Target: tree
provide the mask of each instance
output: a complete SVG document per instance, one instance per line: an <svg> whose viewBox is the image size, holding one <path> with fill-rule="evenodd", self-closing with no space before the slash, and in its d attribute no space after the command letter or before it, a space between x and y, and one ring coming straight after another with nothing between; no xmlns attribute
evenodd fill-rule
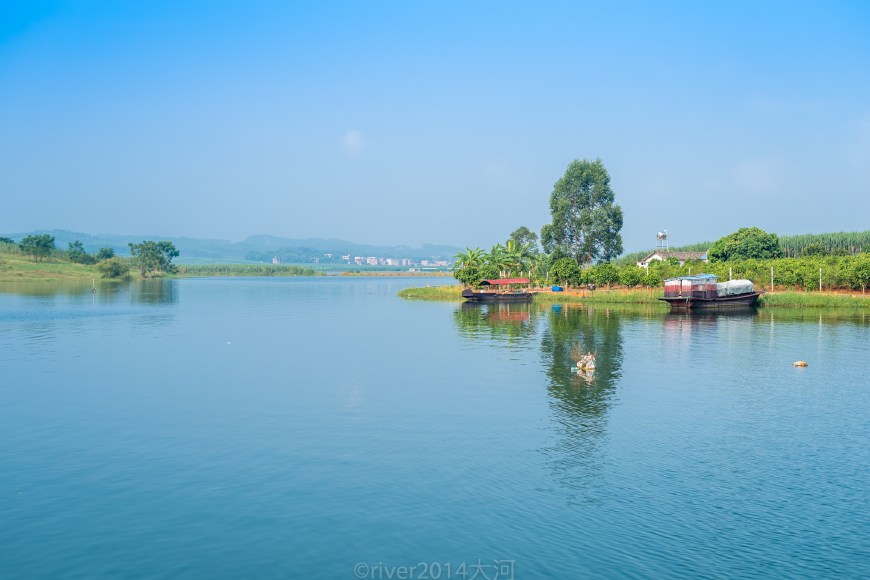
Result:
<svg viewBox="0 0 870 580"><path fill-rule="evenodd" d="M81 241L78 240L68 243L67 257L73 262L84 264L92 264L96 262L95 258L86 252Z"/></svg>
<svg viewBox="0 0 870 580"><path fill-rule="evenodd" d="M619 281L619 272L614 265L608 263L604 263L595 266L591 271L592 280L599 285L603 284L609 286L614 283Z"/></svg>
<svg viewBox="0 0 870 580"><path fill-rule="evenodd" d="M96 255L96 259L99 261L103 260L107 260L114 257L115 253L113 249L104 247L99 249Z"/></svg>
<svg viewBox="0 0 870 580"><path fill-rule="evenodd" d="M124 278L129 277L129 265L126 260L118 257L112 257L96 263L96 269L106 278Z"/></svg>
<svg viewBox="0 0 870 580"><path fill-rule="evenodd" d="M521 272L529 270L529 266L532 256L530 245L518 243L515 239L508 239L504 247L503 254L508 275L512 275L517 271Z"/></svg>
<svg viewBox="0 0 870 580"><path fill-rule="evenodd" d="M131 254L134 258L133 262L139 269L143 276L150 272L154 273L161 272L173 272L175 267L171 264L171 260L179 255L179 252L171 242L165 241L156 242L152 241L144 241L140 244L129 243Z"/></svg>
<svg viewBox="0 0 870 580"><path fill-rule="evenodd" d="M484 251L478 248L472 249L466 247L466 251L458 253L454 256L454 260L453 271L455 272L467 267L479 267L483 262L485 255Z"/></svg>
<svg viewBox="0 0 870 580"><path fill-rule="evenodd" d="M500 244L495 244L487 255L486 258L486 265L493 266L497 273L495 277L499 277L503 271L509 267L510 263L510 259L505 252L505 247Z"/></svg>
<svg viewBox="0 0 870 580"><path fill-rule="evenodd" d="M0 243L5 244L15 244L15 242L13 239L6 237L0 237Z"/></svg>
<svg viewBox="0 0 870 580"><path fill-rule="evenodd" d="M521 226L510 234L510 240L515 241L518 245L523 246L528 248L529 253L533 255L538 254L538 237L536 233L531 231L526 226Z"/></svg>
<svg viewBox="0 0 870 580"><path fill-rule="evenodd" d="M42 234L40 235L28 235L23 238L19 245L22 252L31 254L38 261L49 255L55 247L55 238L48 234Z"/></svg>
<svg viewBox="0 0 870 580"><path fill-rule="evenodd" d="M568 284L580 284L581 274L577 261L572 258L563 258L556 261L552 266L550 270L551 278L556 282Z"/></svg>
<svg viewBox="0 0 870 580"><path fill-rule="evenodd" d="M620 206L614 203L614 193L610 187L610 178L601 160L597 159L593 161L583 160L574 160L568 166L565 173L555 184L549 200L553 223L543 226L541 240L545 251L549 253L558 252L571 256L579 263L590 264L593 260L608 262L622 253L622 239L620 233L623 223L623 215Z"/></svg>
<svg viewBox="0 0 870 580"><path fill-rule="evenodd" d="M483 278L478 267L476 266L467 266L454 272L454 278L467 287L473 287L479 285Z"/></svg>
<svg viewBox="0 0 870 580"><path fill-rule="evenodd" d="M709 261L716 262L734 260L757 259L773 259L783 257L783 252L779 244L776 234L769 234L756 227L742 228L714 242L707 253Z"/></svg>
<svg viewBox="0 0 870 580"><path fill-rule="evenodd" d="M853 263L852 270L852 276L856 283L860 285L862 289L862 293L866 293L866 288L870 283L870 258L864 257L862 256Z"/></svg>
<svg viewBox="0 0 870 580"><path fill-rule="evenodd" d="M619 273L619 282L626 287L633 288L642 282L644 277L645 269L630 265L621 269Z"/></svg>
<svg viewBox="0 0 870 580"><path fill-rule="evenodd" d="M472 249L466 247L466 251L456 254L453 269L453 277L466 286L477 286L482 280L479 269L483 262L484 258L484 251L478 248Z"/></svg>

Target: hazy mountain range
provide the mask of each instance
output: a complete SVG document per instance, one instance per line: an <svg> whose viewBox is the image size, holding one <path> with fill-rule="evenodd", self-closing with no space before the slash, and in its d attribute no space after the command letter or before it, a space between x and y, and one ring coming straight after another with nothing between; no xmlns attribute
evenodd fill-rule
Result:
<svg viewBox="0 0 870 580"><path fill-rule="evenodd" d="M333 262L339 263L343 255L370 257L424 259L450 259L463 248L425 243L421 247L397 246L381 246L351 242L345 240L313 238L297 239L265 235L255 235L238 242L215 239L204 239L150 235L89 234L64 230L37 230L29 232L0 234L18 241L28 234L49 234L54 236L57 248L66 250L69 242L80 240L87 252L92 253L103 247L113 248L118 255L129 255L128 242L138 243L144 240L166 240L172 242L180 252L177 263L236 262L269 262L276 256L286 263L308 263L316 258L325 263Z"/></svg>

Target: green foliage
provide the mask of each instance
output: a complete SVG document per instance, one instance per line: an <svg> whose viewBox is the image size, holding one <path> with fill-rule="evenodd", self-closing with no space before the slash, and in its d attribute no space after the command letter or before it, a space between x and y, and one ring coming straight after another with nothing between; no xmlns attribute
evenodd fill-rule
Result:
<svg viewBox="0 0 870 580"><path fill-rule="evenodd" d="M500 272L499 268L495 264L488 263L481 266L479 270L480 275L481 279L495 279L500 277Z"/></svg>
<svg viewBox="0 0 870 580"><path fill-rule="evenodd" d="M485 252L479 248L466 248L466 252L460 252L453 257L455 261L453 267L453 271L466 267L479 267L483 262L485 258Z"/></svg>
<svg viewBox="0 0 870 580"><path fill-rule="evenodd" d="M620 268L618 273L619 277L619 283L626 287L633 288L642 283L645 272L644 269L636 267L632 268L630 267Z"/></svg>
<svg viewBox="0 0 870 580"><path fill-rule="evenodd" d="M480 284L483 278L478 267L474 266L466 266L460 269L455 270L453 275L462 285L469 287L474 287Z"/></svg>
<svg viewBox="0 0 870 580"><path fill-rule="evenodd" d="M81 241L77 240L73 242L69 242L67 254L68 259L73 262L83 264L93 264L97 261L94 256L89 255L85 250Z"/></svg>
<svg viewBox="0 0 870 580"><path fill-rule="evenodd" d="M512 240L519 246L527 247L530 254L535 255L539 254L538 243L538 237L536 233L531 231L526 226L522 226L514 230L510 235L510 240Z"/></svg>
<svg viewBox="0 0 870 580"><path fill-rule="evenodd" d="M806 245L801 251L801 255L805 257L820 256L824 255L828 253L824 247L819 242L813 242Z"/></svg>
<svg viewBox="0 0 870 580"><path fill-rule="evenodd" d="M598 285L606 285L608 286L619 281L620 273L614 265L609 263L604 263L594 266L590 271L590 279Z"/></svg>
<svg viewBox="0 0 870 580"><path fill-rule="evenodd" d="M623 223L623 217L621 207L614 203L614 194L610 187L610 178L600 158L593 161L583 160L574 160L568 166L565 173L555 184L549 200L553 223L543 226L541 238L545 251L549 253L558 252L574 258L577 263L590 263L594 260L609 262L622 252L622 239L620 233Z"/></svg>
<svg viewBox="0 0 870 580"><path fill-rule="evenodd" d="M870 283L870 256L863 254L852 264L851 277L855 284L856 285L861 287L863 292Z"/></svg>
<svg viewBox="0 0 870 580"><path fill-rule="evenodd" d="M562 258L554 262L550 270L550 275L553 281L559 283L569 285L579 285L581 282L581 274L579 266L574 258Z"/></svg>
<svg viewBox="0 0 870 580"><path fill-rule="evenodd" d="M24 237L19 245L22 252L30 254L38 261L42 260L52 252L55 248L55 238L48 234L42 234L38 235L29 235Z"/></svg>
<svg viewBox="0 0 870 580"><path fill-rule="evenodd" d="M99 249L96 255L97 261L106 260L114 257L115 253L113 249L108 247L104 247Z"/></svg>
<svg viewBox="0 0 870 580"><path fill-rule="evenodd" d="M171 260L179 255L178 251L172 243L167 241L144 241L139 244L128 243L134 263L139 269L141 274L145 276L150 273L154 275L163 272L172 273L175 267L171 264Z"/></svg>
<svg viewBox="0 0 870 580"><path fill-rule="evenodd" d="M758 228L741 228L735 232L716 241L710 248L708 255L710 262L719 262L731 260L764 259L770 259L782 257L783 253L779 245L777 235L769 234Z"/></svg>
<svg viewBox="0 0 870 580"><path fill-rule="evenodd" d="M9 244L11 245L16 243L13 239L6 237L0 237L0 244Z"/></svg>
<svg viewBox="0 0 870 580"><path fill-rule="evenodd" d="M796 257L815 254L805 254L806 248L811 245L821 247L824 255L853 255L870 251L870 230L858 232L846 232L784 236L779 236L779 243L786 257Z"/></svg>
<svg viewBox="0 0 870 580"><path fill-rule="evenodd" d="M117 257L112 257L98 262L97 261L96 268L104 278L125 278L129 277L130 266L127 260Z"/></svg>

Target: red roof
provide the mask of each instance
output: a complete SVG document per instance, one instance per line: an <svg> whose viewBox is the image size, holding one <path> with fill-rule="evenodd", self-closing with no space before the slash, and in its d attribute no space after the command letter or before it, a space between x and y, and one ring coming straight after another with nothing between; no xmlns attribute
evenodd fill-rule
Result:
<svg viewBox="0 0 870 580"><path fill-rule="evenodd" d="M481 284L499 285L518 284L529 284L530 280L527 278L505 278L501 279L483 280Z"/></svg>

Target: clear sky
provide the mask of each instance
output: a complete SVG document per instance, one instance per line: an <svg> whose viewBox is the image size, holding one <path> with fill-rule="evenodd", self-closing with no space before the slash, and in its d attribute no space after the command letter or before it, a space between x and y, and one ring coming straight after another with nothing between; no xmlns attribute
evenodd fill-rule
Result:
<svg viewBox="0 0 870 580"><path fill-rule="evenodd" d="M0 0L0 233L59 228L92 233L180 235L238 240L257 233L291 237L336 237L363 243L417 245L424 242L488 247L522 224L536 231L549 221L548 195L572 158L601 158L611 174L613 190L626 215L623 235L627 252L654 247L656 231L667 227L674 245L714 239L747 225L782 234L870 229L870 2L477 2L257 2L95 1L53 2Z"/></svg>

